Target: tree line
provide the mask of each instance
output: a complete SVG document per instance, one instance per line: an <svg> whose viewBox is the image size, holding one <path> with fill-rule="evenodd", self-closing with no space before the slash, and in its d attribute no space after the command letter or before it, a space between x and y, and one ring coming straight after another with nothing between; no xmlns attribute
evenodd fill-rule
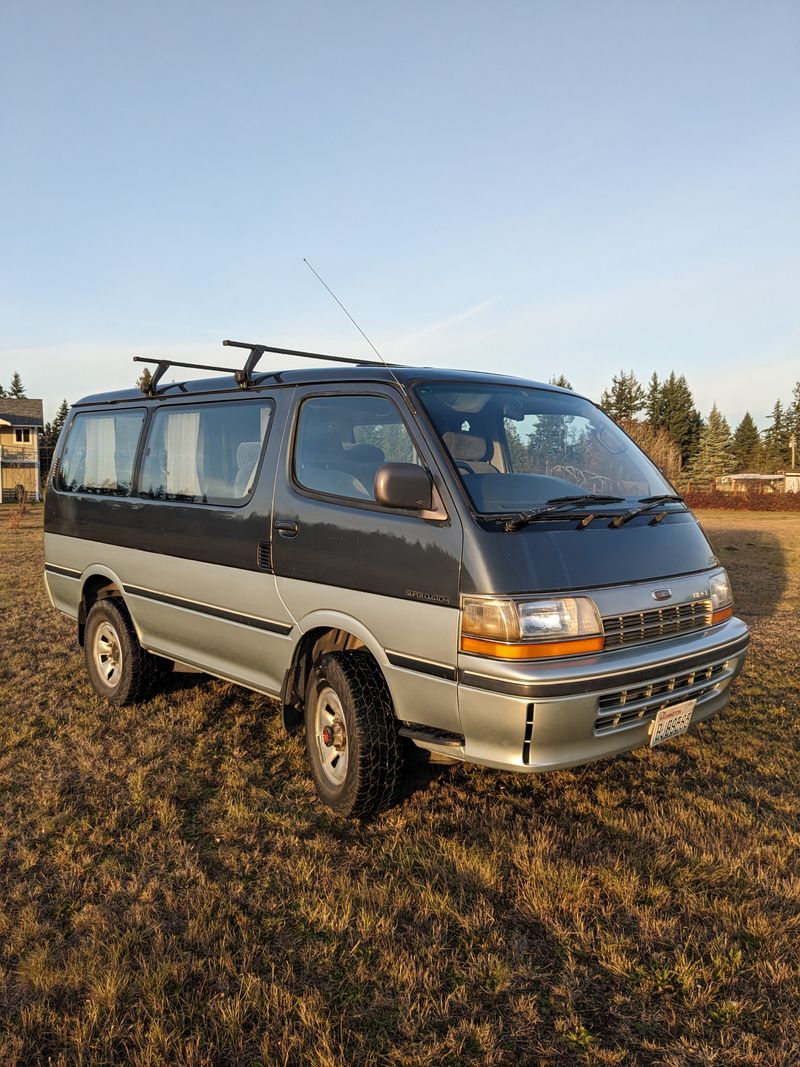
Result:
<svg viewBox="0 0 800 1067"><path fill-rule="evenodd" d="M600 406L626 430L665 471L671 480L703 487L712 485L717 476L734 473L776 473L785 470L792 462L791 441L800 451L800 381L796 382L790 398L776 400L769 418L770 425L761 432L748 410L734 430L714 403L706 419L701 416L684 375L678 376L673 372L661 381L654 372L646 386L641 383L634 372L621 370L602 394Z"/></svg>

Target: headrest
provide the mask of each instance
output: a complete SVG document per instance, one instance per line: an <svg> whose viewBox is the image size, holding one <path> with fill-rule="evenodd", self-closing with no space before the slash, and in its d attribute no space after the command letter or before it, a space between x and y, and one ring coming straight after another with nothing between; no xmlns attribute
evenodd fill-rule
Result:
<svg viewBox="0 0 800 1067"><path fill-rule="evenodd" d="M260 441L244 441L238 446L236 456L237 468L241 469L248 465L257 463L260 450Z"/></svg>
<svg viewBox="0 0 800 1067"><path fill-rule="evenodd" d="M469 462L483 460L487 449L486 440L479 436L460 432L448 431L443 436L443 440L451 455L455 459Z"/></svg>
<svg viewBox="0 0 800 1067"><path fill-rule="evenodd" d="M355 462L370 463L383 463L385 456L384 452L377 446L366 443L360 443L345 449L346 458Z"/></svg>
<svg viewBox="0 0 800 1067"><path fill-rule="evenodd" d="M308 422L304 428L300 445L300 453L302 464L322 464L335 463L341 456L343 450L340 437L332 425L321 425Z"/></svg>

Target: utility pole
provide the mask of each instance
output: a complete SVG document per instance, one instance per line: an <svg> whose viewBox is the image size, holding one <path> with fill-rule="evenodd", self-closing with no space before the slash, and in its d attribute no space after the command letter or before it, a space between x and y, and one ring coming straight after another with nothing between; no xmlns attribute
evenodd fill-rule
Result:
<svg viewBox="0 0 800 1067"><path fill-rule="evenodd" d="M789 439L789 444L791 451L791 469L794 470L796 469L796 452L797 442L795 433L792 433Z"/></svg>

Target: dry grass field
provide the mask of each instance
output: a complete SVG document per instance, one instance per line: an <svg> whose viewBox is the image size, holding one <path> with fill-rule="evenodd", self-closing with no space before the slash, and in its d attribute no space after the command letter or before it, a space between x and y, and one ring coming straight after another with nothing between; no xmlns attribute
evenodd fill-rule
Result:
<svg viewBox="0 0 800 1067"><path fill-rule="evenodd" d="M701 518L732 575L740 612L754 628L750 659L731 706L718 720L663 746L583 769L530 779L464 767L416 770L407 803L370 824L343 824L314 801L299 738L285 739L269 699L195 675L174 675L169 690L143 706L110 712L90 691L70 622L50 609L42 585L41 516L35 508L14 531L3 507L0 519L0 1064L354 1065L531 1064L788 1065L800 1061L800 515L708 512Z"/></svg>

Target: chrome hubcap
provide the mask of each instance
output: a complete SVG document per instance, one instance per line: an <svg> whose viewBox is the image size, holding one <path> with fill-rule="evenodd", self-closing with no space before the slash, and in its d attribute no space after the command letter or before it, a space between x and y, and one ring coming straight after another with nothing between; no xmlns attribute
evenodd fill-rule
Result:
<svg viewBox="0 0 800 1067"><path fill-rule="evenodd" d="M348 741L346 724L340 699L332 688L326 687L318 694L314 714L314 736L320 765L325 776L332 785L341 785L346 776L348 764Z"/></svg>
<svg viewBox="0 0 800 1067"><path fill-rule="evenodd" d="M115 687L119 683L122 667L122 654L118 635L113 626L107 622L102 622L98 627L94 635L93 650L94 665L100 677L108 687Z"/></svg>

